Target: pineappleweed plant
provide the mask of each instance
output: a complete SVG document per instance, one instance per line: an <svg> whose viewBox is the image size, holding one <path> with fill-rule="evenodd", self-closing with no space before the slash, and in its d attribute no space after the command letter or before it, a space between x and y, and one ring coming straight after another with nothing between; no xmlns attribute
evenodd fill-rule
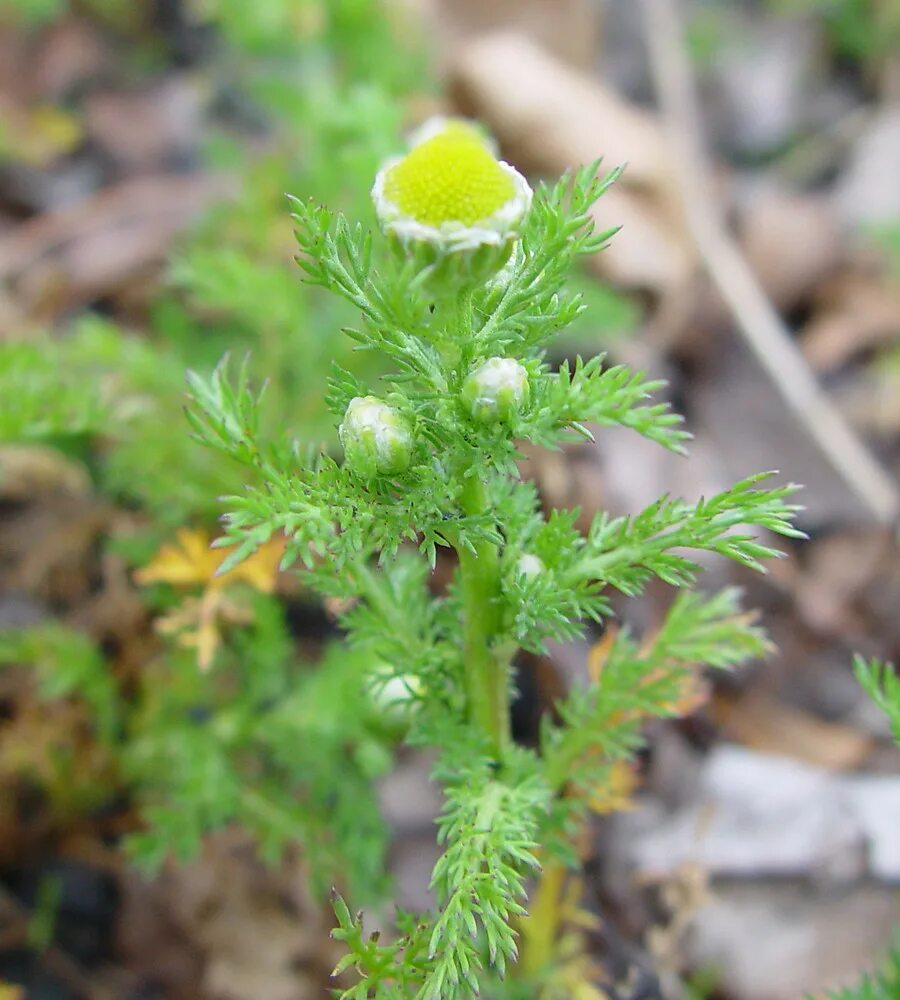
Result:
<svg viewBox="0 0 900 1000"><path fill-rule="evenodd" d="M329 404L339 425L342 459L291 440L262 440L258 430L262 395L252 392L244 371L231 378L224 363L209 379L190 374L189 420L201 440L255 469L259 484L225 500L225 571L275 537L285 537L284 566L299 565L308 585L336 601L349 645L366 649L378 666L372 682L402 691L408 743L437 749L435 772L446 802L437 827L443 850L433 873L436 912L399 915L397 937L383 944L336 894L337 936L348 948L338 970L355 980L339 994L348 999L468 997L515 969L529 883L546 864L578 864L572 840L596 790L610 781L615 765L635 753L646 716L672 714L697 666L727 667L764 652L767 643L729 591L706 598L690 591L698 571L689 550L718 553L754 569L778 553L756 535L759 528L796 538L789 486L766 487L760 474L695 504L665 497L631 518L598 514L584 535L576 529L577 510L542 512L534 485L519 476L519 441L554 448L567 439L592 436L589 426L623 425L679 453L688 436L667 404L648 400L662 384L599 358L551 369L546 347L583 309L565 286L577 259L602 249L614 232L596 232L590 211L619 173L600 176L595 163L533 193L520 173L496 158L489 140L471 122L437 119L414 135L406 155L386 162L372 188L381 234L307 201L293 201L301 268L308 282L326 287L358 308L361 325L346 331L361 351L378 353L391 373L373 387L335 366L329 382ZM682 589L657 633L638 642L625 629L615 634L597 680L573 690L546 720L537 749L518 746L511 739L512 662L519 650L542 651L547 640L568 640L611 615L609 590L636 596L653 577ZM456 552L454 579L445 593L432 593L428 583L439 547Z"/></svg>

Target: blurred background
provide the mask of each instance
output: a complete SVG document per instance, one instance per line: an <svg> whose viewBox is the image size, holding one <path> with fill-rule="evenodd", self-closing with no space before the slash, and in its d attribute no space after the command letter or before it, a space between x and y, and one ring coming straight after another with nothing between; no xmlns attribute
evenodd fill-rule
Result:
<svg viewBox="0 0 900 1000"><path fill-rule="evenodd" d="M328 611L277 570L278 552L262 552L240 576L214 578L217 496L241 490L245 473L192 443L182 412L185 368L208 370L228 350L270 381L265 420L315 444L336 442L323 394L330 359L375 376L340 331L351 314L298 280L286 193L315 198L370 224L369 186L381 160L401 149L405 132L435 112L480 118L510 160L536 182L597 158L629 167L596 214L622 231L577 279L590 309L556 344L556 359L602 352L664 378L695 439L685 460L619 428L559 453L530 455L522 471L537 480L546 505L633 513L667 491L693 500L750 473L771 468L804 485L802 527L811 535L761 578L713 561L703 587L740 586L777 644L766 663L713 679L686 719L653 725L641 761L584 842L583 902L605 997L790 1000L850 981L884 952L900 916L900 776L887 722L853 679L853 652L895 660L900 646L900 555L895 544L900 460L900 4L883 0L0 0L0 998L291 1000L325 997L336 954L315 873L328 884L332 831L359 842L344 878L362 900L380 898L389 872L402 906L426 906L437 808L426 761L403 750L354 683L353 663L315 670L336 629ZM555 693L588 673L593 637L520 664L517 736L527 742ZM653 630L672 595L662 586L618 608L638 634ZM310 744L302 719L345 713Z"/></svg>

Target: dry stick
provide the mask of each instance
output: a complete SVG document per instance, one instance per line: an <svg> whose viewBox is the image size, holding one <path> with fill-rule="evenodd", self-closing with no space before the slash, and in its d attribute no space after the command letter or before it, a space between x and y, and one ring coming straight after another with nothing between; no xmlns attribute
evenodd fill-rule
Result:
<svg viewBox="0 0 900 1000"><path fill-rule="evenodd" d="M684 43L677 0L641 0L645 31L657 92L670 135L685 213L695 241L708 272L728 306L741 333L784 400L809 433L828 462L875 519L882 524L893 524L900 512L900 497L893 481L821 390L806 362L722 222L709 194L709 172L703 148L702 131L695 87Z"/></svg>

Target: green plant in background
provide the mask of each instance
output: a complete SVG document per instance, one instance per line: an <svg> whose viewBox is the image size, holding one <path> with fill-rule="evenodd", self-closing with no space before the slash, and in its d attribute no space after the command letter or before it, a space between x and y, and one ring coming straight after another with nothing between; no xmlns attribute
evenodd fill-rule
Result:
<svg viewBox="0 0 900 1000"><path fill-rule="evenodd" d="M767 0L766 7L776 16L802 16L813 18L822 25L824 41L833 55L857 64L867 73L888 58L900 41L900 8L894 0ZM742 4L735 2L722 3L717 0L702 0L689 6L688 43L692 57L702 68L707 68L715 62L723 45L741 45L741 39L734 18Z"/></svg>
<svg viewBox="0 0 900 1000"><path fill-rule="evenodd" d="M759 475L693 505L666 497L632 518L596 517L586 536L575 530L576 511L541 512L535 488L518 477L518 440L551 447L574 436L591 437L586 423L624 425L678 452L687 436L666 404L647 401L660 384L598 359L550 369L546 348L583 310L580 299L565 289L575 261L602 248L613 233L595 233L589 210L618 174L598 177L594 165L532 195L521 175L495 159L487 140L468 123L437 121L418 133L407 156L390 160L377 176L373 195L384 240L367 226L308 200L294 202L300 265L309 281L352 303L362 319L347 335L389 372L376 387L335 364L328 399L345 451L343 463L288 436L264 434L265 405L251 389L246 368L232 381L224 364L209 378L192 374L189 417L200 440L247 467L251 482L226 502L226 570L275 538L285 538L284 568L301 562L306 584L340 603L348 646L379 662L378 678L407 685L409 743L439 750L435 773L446 798L437 836L444 849L432 878L439 905L435 913L400 916L398 937L388 944L369 937L339 898L337 935L349 950L338 971L355 970L357 981L341 994L349 998L472 996L484 976L502 976L518 956L515 924L525 913L526 886L542 866L575 863L572 839L594 792L639 745L641 722L649 715L672 714L697 664L725 667L763 653L767 643L729 593L707 598L688 592L675 601L659 632L639 643L625 631L617 636L594 683L578 688L556 707L559 723L546 722L537 751L517 746L510 740L511 665L518 649L541 650L548 639L568 639L611 614L607 588L635 596L656 576L676 587L690 587L699 569L684 550L716 552L753 568L776 553L748 527L796 537L789 487L764 488ZM439 549L455 551L457 565L449 591L433 596L427 583ZM537 986L554 971L523 963Z"/></svg>
<svg viewBox="0 0 900 1000"><path fill-rule="evenodd" d="M22 23L28 26L38 26L48 22L59 16L68 7L68 0L5 0L0 7L0 22Z"/></svg>
<svg viewBox="0 0 900 1000"><path fill-rule="evenodd" d="M877 971L863 976L857 985L834 991L828 994L829 1000L894 1000L900 993L900 931L884 962Z"/></svg>
<svg viewBox="0 0 900 1000"><path fill-rule="evenodd" d="M288 249L292 237L284 210L286 190L305 190L358 214L366 204L365 181L398 140L404 97L418 90L425 76L420 57L400 41L379 0L294 0L284 5L213 4L197 8L195 15L208 17L230 44L219 46L209 71L227 93L241 92L250 101L256 130L264 133L262 153L224 132L210 144L210 162L240 178L238 194L214 209L176 252L165 289L152 306L148 336L94 317L78 318L68 336L36 338L5 344L0 352L0 390L21 405L5 407L0 423L3 440L61 442L93 463L101 487L112 497L147 509L157 534L215 514L211 498L238 486L237 469L166 428L181 410L185 367L208 370L224 350L251 352L256 371L269 379L271 404L266 419L304 427L310 439L333 439L318 370L336 356L351 368L366 362L339 333L352 311L295 279ZM291 23L271 18L280 10ZM398 58L381 58L390 49Z"/></svg>
<svg viewBox="0 0 900 1000"><path fill-rule="evenodd" d="M809 14L822 17L828 29L828 34L835 51L840 55L862 61L890 53L900 39L900 13L894 0L770 0L770 5L776 12Z"/></svg>
<svg viewBox="0 0 900 1000"><path fill-rule="evenodd" d="M120 706L115 681L97 647L85 636L56 622L38 627L0 632L0 669L25 664L34 668L38 701L26 698L0 732L0 780L6 790L14 782L42 790L55 816L71 820L104 804L116 779L116 765L110 753L120 722ZM8 811L15 808L14 795L0 802L0 819L6 820Z"/></svg>
<svg viewBox="0 0 900 1000"><path fill-rule="evenodd" d="M249 620L223 637L214 671L198 673L193 650L165 647L134 679L117 681L98 649L77 631L54 624L5 633L0 640L0 665L27 664L36 667L45 703L68 697L84 705L94 728L95 746L67 745L59 723L54 731L52 752L33 743L18 750L13 729L3 743L5 771L14 766L24 777L38 779L57 815L72 816L103 804L117 792L129 793L145 826L126 840L129 855L145 870L154 871L167 856L189 861L198 854L205 833L236 823L254 838L265 860L275 862L287 846L302 845L314 891L321 893L338 883L368 902L380 901L386 890L385 856L387 833L377 807L372 780L389 769L404 709L387 708L375 689L360 686L360 675L375 671L370 657L335 646L326 649L318 667L298 658L286 626L282 604L268 595L254 594Z"/></svg>
<svg viewBox="0 0 900 1000"><path fill-rule="evenodd" d="M900 748L900 679L893 664L874 659L868 661L859 655L854 660L854 672L860 684L871 699L888 717L894 740ZM829 992L829 1000L892 1000L900 995L900 928L897 928L886 958L875 972L863 975L859 982L853 986Z"/></svg>
<svg viewBox="0 0 900 1000"><path fill-rule="evenodd" d="M220 42L208 67L224 103L236 100L252 124L252 143L224 130L210 142L209 162L237 178L237 194L211 212L177 250L165 286L151 307L149 330L128 330L95 315L79 316L61 336L23 331L23 339L0 346L0 439L54 445L86 463L104 494L141 510L144 537L115 542L143 562L160 540L185 525L210 523L218 509L215 497L249 481L245 468L196 444L174 428L183 408L185 367L210 370L224 349L251 354L252 370L269 378L268 433L285 424L301 427L311 440L337 442L318 371L333 357L372 376L378 360L356 353L339 328L353 317L351 308L299 282L290 259L291 229L285 210L285 191L307 190L357 213L370 209L366 192L377 163L396 145L405 97L422 86L422 62L402 44L378 0L293 0L279 8L291 23L271 22L274 4L213 4L194 10L219 30ZM72 628L42 626L5 635L0 650L5 662L32 665L56 686L42 685L41 696L83 704L106 769L87 789L65 777L78 767L76 750L48 761L23 757L23 767L44 781L58 814L92 808L124 789L149 823L131 842L132 854L150 868L171 852L182 858L195 854L204 832L235 821L256 837L267 857L274 858L286 842L304 842L312 871L329 885L337 881L368 901L384 889L384 830L374 805L371 779L389 765L403 709L393 707L386 716L379 687L363 690L356 684L359 672L379 673L364 653L342 657L322 674L297 655L279 602L254 583L217 588L203 584L203 559L179 571L193 586L181 589L160 576L148 595L164 640L150 667L135 679Z"/></svg>
<svg viewBox="0 0 900 1000"><path fill-rule="evenodd" d="M198 674L191 655L169 652L154 665L142 684L140 702L132 711L127 741L122 750L125 774L136 791L147 828L129 838L129 854L152 871L170 854L186 861L197 856L204 834L235 822L254 837L264 858L274 863L287 846L301 844L314 889L321 894L332 884L352 885L369 901L382 899L386 886L385 857L387 834L377 807L372 780L390 768L396 723L386 718L369 690L359 685L359 677L372 663L362 655L331 647L316 666L298 661L285 626L282 607L270 598L256 598L253 624L232 634L213 674Z"/></svg>
<svg viewBox="0 0 900 1000"><path fill-rule="evenodd" d="M854 668L858 681L872 700L888 717L895 741L900 745L900 681L893 665L875 659L868 661L858 656L854 659Z"/></svg>

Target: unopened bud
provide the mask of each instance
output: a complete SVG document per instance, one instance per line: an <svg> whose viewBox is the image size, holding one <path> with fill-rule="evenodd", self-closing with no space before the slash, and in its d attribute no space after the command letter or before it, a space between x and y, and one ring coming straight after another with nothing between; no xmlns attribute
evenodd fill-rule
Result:
<svg viewBox="0 0 900 1000"><path fill-rule="evenodd" d="M408 424L398 411L375 397L353 397L347 408L344 419L339 429L339 434L347 462L357 472L368 477L378 474L394 474L402 472L409 466L412 452L412 435Z"/></svg>
<svg viewBox="0 0 900 1000"><path fill-rule="evenodd" d="M529 393L528 373L515 359L495 357L487 360L470 373L463 384L462 397L467 408L475 419L484 422L502 421L507 422L515 416L527 402Z"/></svg>
<svg viewBox="0 0 900 1000"><path fill-rule="evenodd" d="M525 553L520 556L516 564L516 569L519 574L527 578L532 578L541 574L545 569L544 564L540 558L530 553Z"/></svg>
<svg viewBox="0 0 900 1000"><path fill-rule="evenodd" d="M389 675L384 672L377 672L369 681L370 694L375 705L384 712L391 714L404 713L414 706L424 695L425 687L419 677L413 674Z"/></svg>

